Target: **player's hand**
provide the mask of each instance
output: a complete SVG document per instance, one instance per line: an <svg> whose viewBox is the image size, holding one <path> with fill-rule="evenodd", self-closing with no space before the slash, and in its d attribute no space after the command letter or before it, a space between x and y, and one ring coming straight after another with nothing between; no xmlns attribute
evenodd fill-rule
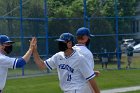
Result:
<svg viewBox="0 0 140 93"><path fill-rule="evenodd" d="M33 45L33 51L36 50L37 50L37 39L35 37L35 45Z"/></svg>
<svg viewBox="0 0 140 93"><path fill-rule="evenodd" d="M100 76L100 72L99 71L95 71L95 73L96 77Z"/></svg>
<svg viewBox="0 0 140 93"><path fill-rule="evenodd" d="M33 51L34 48L36 47L37 41L35 37L32 37L32 40L30 41L30 45L29 49Z"/></svg>

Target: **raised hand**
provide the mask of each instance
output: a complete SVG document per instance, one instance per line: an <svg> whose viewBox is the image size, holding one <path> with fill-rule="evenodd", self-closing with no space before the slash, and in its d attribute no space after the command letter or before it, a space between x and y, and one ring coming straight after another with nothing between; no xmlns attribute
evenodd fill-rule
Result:
<svg viewBox="0 0 140 93"><path fill-rule="evenodd" d="M32 40L30 41L30 45L28 50L22 58L27 62L28 62L33 52L34 46L36 46L36 42L37 42L35 37L32 37Z"/></svg>
<svg viewBox="0 0 140 93"><path fill-rule="evenodd" d="M37 41L35 37L32 37L32 41L31 39L30 44L29 50L30 48L33 52L34 47L35 49L37 45Z"/></svg>
<svg viewBox="0 0 140 93"><path fill-rule="evenodd" d="M36 38L33 38L33 41L31 45L33 46L31 46L33 49L33 55L35 63L38 65L39 69L44 70L46 69L46 66L43 60L41 59L37 50L37 42Z"/></svg>

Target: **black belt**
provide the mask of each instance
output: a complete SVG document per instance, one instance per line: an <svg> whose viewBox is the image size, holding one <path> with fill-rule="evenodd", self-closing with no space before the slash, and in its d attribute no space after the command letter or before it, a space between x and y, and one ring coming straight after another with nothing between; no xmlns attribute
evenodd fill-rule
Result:
<svg viewBox="0 0 140 93"><path fill-rule="evenodd" d="M2 93L2 90L0 90L0 93Z"/></svg>

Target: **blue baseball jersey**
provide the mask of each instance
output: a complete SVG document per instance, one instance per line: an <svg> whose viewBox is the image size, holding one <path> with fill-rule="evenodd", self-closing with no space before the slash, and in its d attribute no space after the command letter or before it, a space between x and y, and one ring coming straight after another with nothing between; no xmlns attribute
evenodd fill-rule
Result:
<svg viewBox="0 0 140 93"><path fill-rule="evenodd" d="M89 88L90 87L86 88L88 84L88 82L87 81L95 77L95 75L93 69L91 69L91 68L87 61L84 57L84 56L80 54L80 53L75 50L74 51L69 57L65 57L64 52L59 52L57 53L53 56L45 61L44 61L46 65L50 70L55 69L57 69L61 89L66 93L70 93L69 92L66 91L76 91L84 89L91 89ZM75 93L76 92L71 92L71 93ZM77 91L76 93L78 93ZM83 93L82 91L81 93Z"/></svg>

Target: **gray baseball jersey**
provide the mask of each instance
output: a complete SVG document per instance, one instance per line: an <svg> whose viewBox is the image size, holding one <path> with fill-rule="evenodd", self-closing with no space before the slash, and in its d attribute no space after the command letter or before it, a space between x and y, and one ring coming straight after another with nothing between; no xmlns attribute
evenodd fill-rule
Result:
<svg viewBox="0 0 140 93"><path fill-rule="evenodd" d="M90 87L89 89L88 83L87 81L94 77L95 77L95 75L93 69L92 70L90 66L86 60L83 55L82 55L78 52L74 50L74 52L70 55L72 56L66 57L64 54L64 52L59 52L57 53L53 56L45 61L44 61L47 67L51 70L56 68L57 70L60 83L60 85L61 89L65 92L63 93L84 93L86 92L82 92L88 90L89 92L87 93L91 93L91 92ZM78 92L75 92L76 91Z"/></svg>

